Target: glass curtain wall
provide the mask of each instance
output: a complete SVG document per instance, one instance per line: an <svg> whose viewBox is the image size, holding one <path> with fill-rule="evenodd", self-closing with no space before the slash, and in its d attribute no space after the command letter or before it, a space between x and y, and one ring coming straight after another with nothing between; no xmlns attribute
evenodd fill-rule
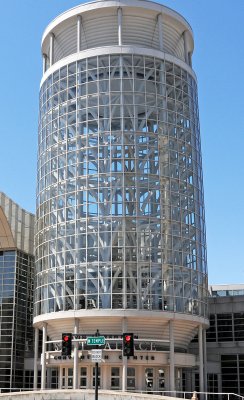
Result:
<svg viewBox="0 0 244 400"><path fill-rule="evenodd" d="M32 327L33 307L33 256L28 255L20 251L0 251L0 350L0 388L3 392L5 389L24 388L24 358L27 351L33 350L33 331Z"/></svg>
<svg viewBox="0 0 244 400"><path fill-rule="evenodd" d="M173 311L206 316L207 282L203 192L196 83L193 77L178 65L159 59L137 55L107 55L81 60L63 67L50 74L41 87L40 96L39 149L37 202L36 279L35 315L62 310L98 308L161 310Z"/></svg>

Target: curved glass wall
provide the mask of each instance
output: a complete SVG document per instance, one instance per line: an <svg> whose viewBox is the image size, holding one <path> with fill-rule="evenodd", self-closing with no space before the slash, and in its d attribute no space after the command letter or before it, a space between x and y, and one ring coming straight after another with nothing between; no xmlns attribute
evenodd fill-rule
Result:
<svg viewBox="0 0 244 400"><path fill-rule="evenodd" d="M89 58L68 65L57 70L43 83L40 94L39 156L38 170L36 258L36 284L35 315L63 310L96 308L166 310L206 316L207 283L203 194L196 82L190 74L175 64L157 58L132 55L110 55Z"/></svg>

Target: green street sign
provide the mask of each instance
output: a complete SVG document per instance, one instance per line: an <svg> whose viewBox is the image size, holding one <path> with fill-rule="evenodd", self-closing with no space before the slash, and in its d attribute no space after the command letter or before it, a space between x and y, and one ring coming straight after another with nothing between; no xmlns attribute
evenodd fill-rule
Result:
<svg viewBox="0 0 244 400"><path fill-rule="evenodd" d="M95 337L87 337L87 345L105 345L105 337L103 336L99 336Z"/></svg>

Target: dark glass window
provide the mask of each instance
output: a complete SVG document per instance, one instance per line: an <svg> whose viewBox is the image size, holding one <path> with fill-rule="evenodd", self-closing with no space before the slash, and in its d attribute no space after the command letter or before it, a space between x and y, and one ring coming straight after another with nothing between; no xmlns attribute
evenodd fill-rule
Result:
<svg viewBox="0 0 244 400"><path fill-rule="evenodd" d="M207 331L206 332L206 338L207 342L216 342L216 330L215 315L213 314L211 314L209 318L209 321L210 325Z"/></svg>
<svg viewBox="0 0 244 400"><path fill-rule="evenodd" d="M217 374L209 373L211 374L207 374L207 391L209 392L208 397L209 400L216 400L218 399L218 395L215 395L213 394L218 392L218 376Z"/></svg>
<svg viewBox="0 0 244 400"><path fill-rule="evenodd" d="M234 313L234 329L235 341L239 341L244 340L244 313Z"/></svg>
<svg viewBox="0 0 244 400"><path fill-rule="evenodd" d="M225 392L234 393L238 393L238 376L237 359L237 355L222 355L221 358L221 362L222 384L222 391Z"/></svg>
<svg viewBox="0 0 244 400"><path fill-rule="evenodd" d="M240 393L239 393L242 397L244 394L244 355L239 355L239 373L240 389Z"/></svg>
<svg viewBox="0 0 244 400"><path fill-rule="evenodd" d="M218 336L218 341L221 342L229 341L233 341L232 322L232 314L217 314L217 322L218 330L217 328Z"/></svg>

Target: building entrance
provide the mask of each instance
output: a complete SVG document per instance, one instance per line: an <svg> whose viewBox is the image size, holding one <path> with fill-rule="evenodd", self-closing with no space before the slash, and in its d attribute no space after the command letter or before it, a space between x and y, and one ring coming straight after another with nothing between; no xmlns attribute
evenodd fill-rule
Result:
<svg viewBox="0 0 244 400"><path fill-rule="evenodd" d="M79 368L79 386L81 389L90 388L94 388L95 386L95 366L84 366ZM98 371L98 386L100 389L101 385L101 369L99 366Z"/></svg>
<svg viewBox="0 0 244 400"><path fill-rule="evenodd" d="M145 369L145 378L144 385L145 391L149 392L154 391L160 391L165 389L165 371L162 367L160 369L156 367L152 368L153 367L148 367L146 368Z"/></svg>
<svg viewBox="0 0 244 400"><path fill-rule="evenodd" d="M73 387L73 368L71 367L67 368L62 368L62 389L72 389Z"/></svg>
<svg viewBox="0 0 244 400"><path fill-rule="evenodd" d="M93 366L83 366L79 368L79 388L82 389L94 388L95 386L95 367ZM62 389L72 389L73 387L73 368L69 367L64 367L66 368L62 368ZM101 371L99 366L98 373L98 385L100 389L101 375Z"/></svg>

